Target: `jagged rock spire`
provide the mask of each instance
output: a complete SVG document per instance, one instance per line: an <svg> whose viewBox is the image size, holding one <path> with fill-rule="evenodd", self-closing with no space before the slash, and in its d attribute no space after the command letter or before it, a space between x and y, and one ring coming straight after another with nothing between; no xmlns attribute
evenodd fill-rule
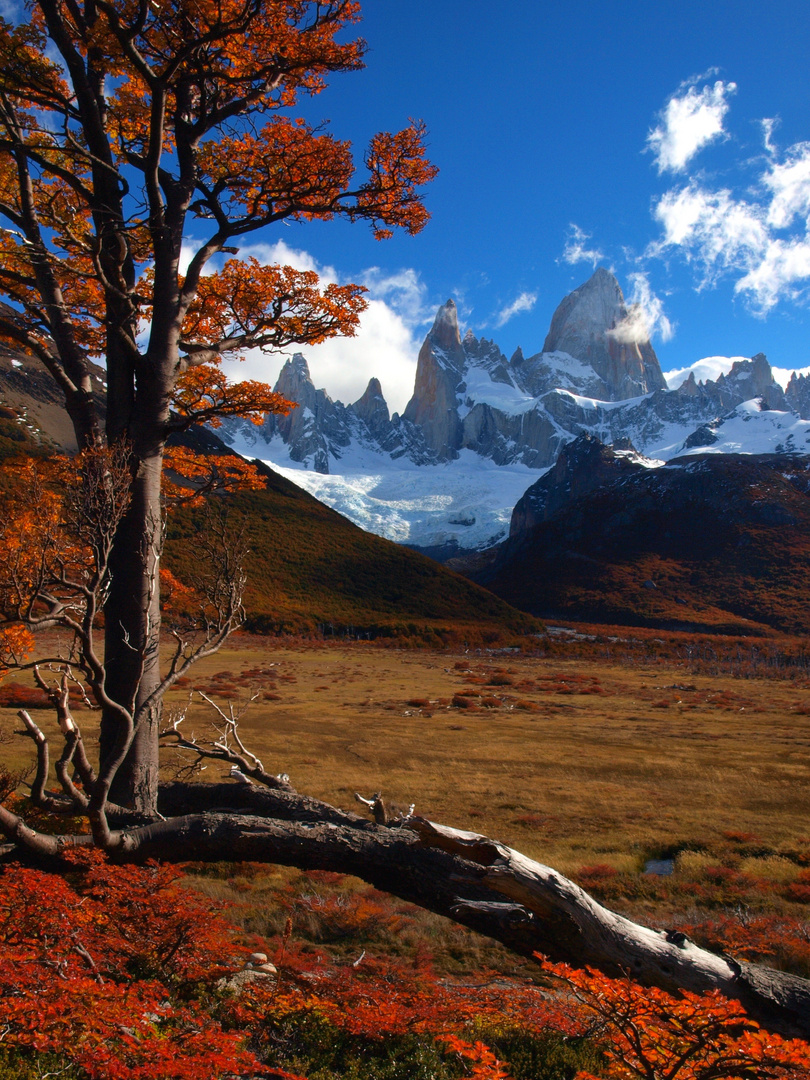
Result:
<svg viewBox="0 0 810 1080"><path fill-rule="evenodd" d="M666 389L666 383L656 355L650 343L640 310L636 307L627 308L622 291L614 275L601 266L594 273L591 278L564 299L555 311L544 346L543 352L565 352L593 368L606 385L611 401L638 396L659 389Z"/></svg>
<svg viewBox="0 0 810 1080"><path fill-rule="evenodd" d="M421 427L427 444L440 461L457 457L461 436L461 424L457 412L459 386L462 382L466 359L460 336L456 305L450 298L439 310L419 354L413 395L403 414L404 418Z"/></svg>

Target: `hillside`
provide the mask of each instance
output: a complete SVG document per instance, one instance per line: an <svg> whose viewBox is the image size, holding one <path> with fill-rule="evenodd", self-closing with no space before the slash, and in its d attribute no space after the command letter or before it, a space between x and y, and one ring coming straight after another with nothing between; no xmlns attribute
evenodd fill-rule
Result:
<svg viewBox="0 0 810 1080"><path fill-rule="evenodd" d="M411 638L438 645L446 641L486 643L540 630L538 622L472 582L425 557L362 530L265 466L266 490L231 496L228 501L237 513L245 515L251 550L248 561L249 582L246 598L248 628L260 632L310 632ZM202 511L182 510L170 520L164 562L181 579L192 572L196 556L194 536L202 521Z"/></svg>
<svg viewBox="0 0 810 1080"><path fill-rule="evenodd" d="M538 622L464 578L429 559L362 530L266 466L260 465L267 489L229 498L235 510L246 517L251 549L246 604L250 628L262 632L324 632L412 638L439 645L444 641L486 643L540 630ZM37 359L0 351L0 462L15 455L38 455L76 447L59 390ZM171 519L163 562L182 579L192 570L195 557L194 535L201 523L201 512L182 510ZM202 453L230 452L212 432L197 431L182 440ZM101 394L103 368L95 372Z"/></svg>
<svg viewBox="0 0 810 1080"><path fill-rule="evenodd" d="M632 455L613 451L586 437L579 437L550 473L533 486L515 508L511 537L504 543L475 559L452 563L508 601L540 617L739 633L778 631L805 634L810 627L807 599L810 588L810 464L807 458L788 459L777 455L705 455L676 459L659 468L650 468Z"/></svg>

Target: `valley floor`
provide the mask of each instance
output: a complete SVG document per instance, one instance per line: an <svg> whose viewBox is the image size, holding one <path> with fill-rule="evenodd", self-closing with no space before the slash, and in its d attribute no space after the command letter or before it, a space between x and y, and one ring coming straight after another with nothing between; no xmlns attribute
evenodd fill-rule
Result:
<svg viewBox="0 0 810 1080"><path fill-rule="evenodd" d="M621 870L641 870L648 859L711 849L730 832L749 833L766 853L810 863L810 759L810 673L759 668L757 677L736 677L704 658L671 659L625 655L621 643L592 644L590 657L571 656L578 643L552 645L553 655L454 654L382 649L365 643L290 647L258 638L237 638L199 678L200 686L219 702L259 692L243 719L243 736L271 771L288 772L296 788L345 808L358 809L353 796L377 791L433 820L491 835L568 874L597 861ZM198 730L206 721L205 705L194 706L187 722Z"/></svg>

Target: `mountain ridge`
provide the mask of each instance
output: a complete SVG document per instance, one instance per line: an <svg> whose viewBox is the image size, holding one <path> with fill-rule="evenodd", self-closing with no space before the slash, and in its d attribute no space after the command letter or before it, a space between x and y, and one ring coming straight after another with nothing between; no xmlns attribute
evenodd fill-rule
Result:
<svg viewBox="0 0 810 1080"><path fill-rule="evenodd" d="M810 447L810 378L794 374L786 391L776 382L765 355L735 361L719 378L698 381L692 372L676 389L669 389L637 306L626 303L616 278L602 267L557 305L541 352L526 356L520 348L508 359L495 342L459 330L457 309L452 299L441 306L419 352L413 395L401 415L389 411L378 379L372 380L363 396L349 406L332 400L325 390L315 390L305 358L299 353L285 363L275 388L300 404L289 417L272 417L259 429L238 421L225 426L225 437L240 453L265 460L364 528L443 558L483 549L507 537L512 509L526 488L555 463L563 447L583 433L595 434L606 445L629 443L645 457L660 462L685 453L711 452L805 453Z"/></svg>
<svg viewBox="0 0 810 1080"><path fill-rule="evenodd" d="M810 458L781 455L698 454L674 459L653 470L637 454L608 448L585 433L565 448L554 467L531 487L515 506L509 538L496 548L449 564L523 610L542 617L742 634L808 631L806 597L810 582Z"/></svg>

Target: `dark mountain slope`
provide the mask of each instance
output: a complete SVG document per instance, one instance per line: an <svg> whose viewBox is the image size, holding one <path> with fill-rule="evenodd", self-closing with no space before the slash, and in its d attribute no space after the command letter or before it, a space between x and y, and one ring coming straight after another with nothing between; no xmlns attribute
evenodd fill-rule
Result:
<svg viewBox="0 0 810 1080"><path fill-rule="evenodd" d="M658 469L647 469L630 455L618 454L585 435L569 447L554 469L532 486L515 509L510 539L464 570L509 602L541 617L566 617L580 620L740 632L775 630L802 633L810 629L810 460L770 455L709 455L677 459Z"/></svg>
<svg viewBox="0 0 810 1080"><path fill-rule="evenodd" d="M40 443L75 451L76 444L72 426L64 405L64 395L42 363L35 357L0 346L0 405L20 417L27 428ZM91 364L95 400L104 416L106 371L99 366Z"/></svg>
<svg viewBox="0 0 810 1080"><path fill-rule="evenodd" d="M362 530L265 466L260 466L266 481L266 490L229 496L228 503L246 518L251 551L248 562L249 581L246 602L250 627L259 631L307 631L322 628L326 633L352 631L365 634L419 638L435 644L443 640L484 642L538 631L537 621L459 575L422 556ZM196 553L194 536L202 521L202 511L184 510L171 517L164 563L183 580L193 572Z"/></svg>

